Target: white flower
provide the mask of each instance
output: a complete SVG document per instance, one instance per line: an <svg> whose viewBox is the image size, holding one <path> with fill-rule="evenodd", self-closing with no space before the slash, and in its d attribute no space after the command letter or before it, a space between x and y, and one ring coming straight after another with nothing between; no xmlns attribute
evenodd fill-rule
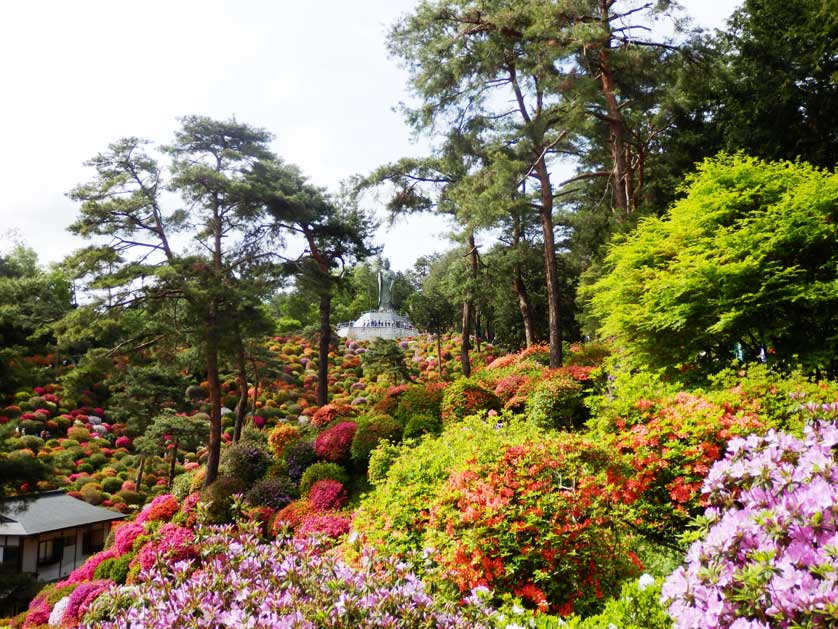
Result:
<svg viewBox="0 0 838 629"><path fill-rule="evenodd" d="M523 614L525 610L519 606L515 605L514 605L511 610L513 614L519 615Z"/></svg>
<svg viewBox="0 0 838 629"><path fill-rule="evenodd" d="M47 623L51 626L61 626L65 611L69 602L69 596L65 596L56 603L51 612Z"/></svg>
<svg viewBox="0 0 838 629"><path fill-rule="evenodd" d="M645 573L639 578L638 585L638 589L642 591L648 587L654 585L655 581L654 577L646 573Z"/></svg>

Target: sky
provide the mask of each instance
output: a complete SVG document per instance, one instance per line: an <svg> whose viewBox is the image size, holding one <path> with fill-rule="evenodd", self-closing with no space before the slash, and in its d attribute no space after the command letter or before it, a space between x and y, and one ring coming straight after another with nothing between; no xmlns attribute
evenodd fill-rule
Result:
<svg viewBox="0 0 838 629"><path fill-rule="evenodd" d="M86 242L65 231L79 210L65 193L93 176L83 163L123 136L140 136L161 144L171 140L180 116L195 114L243 122L269 130L276 136L272 147L284 160L299 165L312 182L335 191L342 180L405 156L425 154L426 142L416 142L395 107L407 98L407 75L387 53L385 43L387 28L416 4L415 0L322 0L317 3L283 0L147 0L141 3L116 0L31 0L0 3L0 79L4 87L0 108L0 255L19 239L36 250L42 263L57 262ZM407 270L419 256L447 249L447 224L438 217L414 216L378 230L377 240L395 270ZM682 0L681 4L698 25L718 29L741 0Z"/></svg>

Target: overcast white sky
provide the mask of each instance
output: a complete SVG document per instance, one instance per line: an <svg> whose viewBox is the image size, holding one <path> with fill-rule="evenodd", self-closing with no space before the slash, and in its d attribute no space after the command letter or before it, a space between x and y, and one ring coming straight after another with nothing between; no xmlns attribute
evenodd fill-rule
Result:
<svg viewBox="0 0 838 629"><path fill-rule="evenodd" d="M170 140L180 115L199 114L224 119L231 117L269 130L276 135L274 150L287 161L298 164L314 183L334 189L342 179L406 155L421 154L422 148L411 143L409 130L392 108L405 97L406 76L386 54L384 39L388 26L415 4L415 0L322 0L318 3L282 0L148 0L140 3L121 0L28 0L0 2L0 80L4 86L0 109L0 253L9 247L11 230L38 251L41 262L57 261L85 243L65 231L78 211L65 192L92 175L82 164L119 137L137 135L162 143ZM447 248L444 223L431 217L412 217L378 234L395 269L409 268L418 256ZM719 28L740 0L682 0L683 4L699 25Z"/></svg>

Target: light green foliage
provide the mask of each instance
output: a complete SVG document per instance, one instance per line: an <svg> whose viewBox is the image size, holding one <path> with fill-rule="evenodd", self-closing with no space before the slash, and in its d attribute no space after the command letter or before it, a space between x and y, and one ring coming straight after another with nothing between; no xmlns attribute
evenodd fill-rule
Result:
<svg viewBox="0 0 838 629"><path fill-rule="evenodd" d="M381 442L397 443L401 440L404 427L399 421L387 415L374 415L358 417L357 428L354 435L350 450L352 461L362 469L366 467L371 453Z"/></svg>
<svg viewBox="0 0 838 629"><path fill-rule="evenodd" d="M645 219L634 233L617 242L606 256L602 276L583 291L601 324L599 334L614 339L630 366L675 367L713 371L730 363L738 346L748 361L763 356L770 364L799 365L809 371L838 372L838 338L835 334L833 313L838 302L838 250L834 245L838 238L838 176L801 164L763 162L749 157L724 155L705 161L687 181L684 198L676 202L665 219Z"/></svg>
<svg viewBox="0 0 838 629"><path fill-rule="evenodd" d="M585 618L574 617L569 619L561 626L570 629L611 629L615 627L622 629L671 629L673 625L673 620L660 602L661 584L660 578L657 582L648 584L641 589L638 580L633 580L624 584L619 598L612 599L606 602L604 610L599 614Z"/></svg>
<svg viewBox="0 0 838 629"><path fill-rule="evenodd" d="M525 409L530 419L540 426L552 429L569 429L581 427L586 417L586 410L583 403L581 384L569 376L559 374L544 380L538 384L527 398Z"/></svg>

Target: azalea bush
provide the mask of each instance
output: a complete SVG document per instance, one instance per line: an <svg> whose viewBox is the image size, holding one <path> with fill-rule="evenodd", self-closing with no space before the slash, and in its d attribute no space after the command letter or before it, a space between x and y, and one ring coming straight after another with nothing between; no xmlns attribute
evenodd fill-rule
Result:
<svg viewBox="0 0 838 629"><path fill-rule="evenodd" d="M82 627L101 629L115 629L123 627L163 628L193 626L224 626L260 628L299 627L381 627L385 626L467 628L492 627L494 613L476 598L461 606L428 587L402 563L377 557L366 551L354 565L348 565L326 547L310 540L284 538L267 544L261 543L253 531L224 527L199 529L196 536L195 558L191 561L174 563L158 562L140 573L140 583L129 590L115 586L96 600L87 612Z"/></svg>
<svg viewBox="0 0 838 629"><path fill-rule="evenodd" d="M606 596L617 591L622 580L639 570L628 544L630 537L622 520L629 497L614 479L627 472L616 455L595 442L580 436L550 432L522 419L505 415L484 420L476 417L449 426L438 439L427 438L414 447L401 446L401 455L392 463L384 480L377 479L375 490L364 498L353 525L361 540L389 554L404 557L424 550L429 559L446 570L449 579L463 592L484 585L503 595L520 597L529 607L567 614L596 608Z"/></svg>
<svg viewBox="0 0 838 629"><path fill-rule="evenodd" d="M838 623L838 451L838 424L816 421L805 428L803 439L772 430L762 437L754 435L730 441L725 459L713 466L703 486L708 498L703 534L688 550L686 565L673 572L662 590L678 629L726 626L759 629L774 627L833 627Z"/></svg>
<svg viewBox="0 0 838 629"><path fill-rule="evenodd" d="M484 410L501 410L502 404L496 395L490 390L482 386L477 380L461 378L448 386L444 391L441 403L441 417L444 424L455 422Z"/></svg>

